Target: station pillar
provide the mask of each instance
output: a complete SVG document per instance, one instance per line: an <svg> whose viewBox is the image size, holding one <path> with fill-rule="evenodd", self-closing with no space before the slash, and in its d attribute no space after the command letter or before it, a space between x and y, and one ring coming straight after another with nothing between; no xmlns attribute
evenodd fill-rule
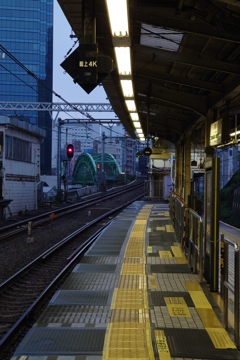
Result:
<svg viewBox="0 0 240 360"><path fill-rule="evenodd" d="M184 162L184 200L187 204L188 200L188 196L190 195L191 191L191 132L187 132L185 140Z"/></svg>
<svg viewBox="0 0 240 360"><path fill-rule="evenodd" d="M176 158L175 165L176 167L175 172L176 170L175 179L175 190L179 195L183 197L183 157L183 146L179 144L177 144L176 149Z"/></svg>

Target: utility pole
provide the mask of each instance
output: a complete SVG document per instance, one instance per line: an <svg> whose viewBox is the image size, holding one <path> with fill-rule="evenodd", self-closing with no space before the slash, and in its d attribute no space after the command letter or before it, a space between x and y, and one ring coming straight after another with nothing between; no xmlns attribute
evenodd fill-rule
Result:
<svg viewBox="0 0 240 360"><path fill-rule="evenodd" d="M102 192L106 191L106 183L105 168L104 163L105 147L105 140L107 137L105 136L105 132L102 132L102 155L101 172L101 178L100 189Z"/></svg>

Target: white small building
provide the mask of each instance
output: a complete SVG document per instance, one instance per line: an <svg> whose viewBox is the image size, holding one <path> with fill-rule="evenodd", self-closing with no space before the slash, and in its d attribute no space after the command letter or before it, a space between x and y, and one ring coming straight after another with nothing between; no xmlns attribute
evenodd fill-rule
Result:
<svg viewBox="0 0 240 360"><path fill-rule="evenodd" d="M0 116L0 208L0 216L7 218L14 215L37 209L37 184L40 180L40 144L46 135L45 131L35 125L22 121L15 117Z"/></svg>

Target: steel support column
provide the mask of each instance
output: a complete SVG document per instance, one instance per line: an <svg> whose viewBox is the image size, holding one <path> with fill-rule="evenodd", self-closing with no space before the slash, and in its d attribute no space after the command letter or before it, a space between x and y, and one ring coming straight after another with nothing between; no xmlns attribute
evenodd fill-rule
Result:
<svg viewBox="0 0 240 360"><path fill-rule="evenodd" d="M184 160L184 200L187 204L188 200L188 196L191 192L191 181L190 177L191 167L191 132L187 132L185 139L185 143Z"/></svg>

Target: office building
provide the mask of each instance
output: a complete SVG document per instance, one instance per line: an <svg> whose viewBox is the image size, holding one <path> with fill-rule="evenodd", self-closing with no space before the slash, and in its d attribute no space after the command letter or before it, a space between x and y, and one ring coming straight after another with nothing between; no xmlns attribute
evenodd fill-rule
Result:
<svg viewBox="0 0 240 360"><path fill-rule="evenodd" d="M53 0L0 0L0 76L0 101L9 102L52 102L52 97L53 57ZM15 116L45 130L46 136L41 145L41 174L51 174L52 142L52 121L49 112L25 111L4 111L0 115Z"/></svg>

